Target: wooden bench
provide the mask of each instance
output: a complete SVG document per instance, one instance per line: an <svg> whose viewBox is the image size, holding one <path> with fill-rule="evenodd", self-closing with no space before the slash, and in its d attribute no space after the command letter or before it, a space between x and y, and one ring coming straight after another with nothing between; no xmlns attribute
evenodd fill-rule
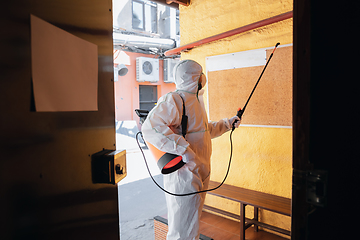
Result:
<svg viewBox="0 0 360 240"><path fill-rule="evenodd" d="M259 226L268 229L290 236L290 231L283 229L267 224L260 222L258 217L259 209L264 209L273 212L281 214L287 216L291 216L291 199L270 194L260 192L239 187L223 184L221 187L213 191L207 193L213 195L223 198L228 199L240 203L240 215L235 214L216 208L204 204L204 211L210 211L224 215L235 219L240 220L240 240L245 240L245 230L254 224L254 230L257 231ZM252 219L245 218L245 207L246 205L254 206L254 218ZM210 181L209 186L209 190L216 187L221 183Z"/></svg>

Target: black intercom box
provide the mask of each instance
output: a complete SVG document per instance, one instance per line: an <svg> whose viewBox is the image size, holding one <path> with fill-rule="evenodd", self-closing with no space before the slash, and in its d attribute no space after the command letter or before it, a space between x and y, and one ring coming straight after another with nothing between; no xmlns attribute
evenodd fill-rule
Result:
<svg viewBox="0 0 360 240"><path fill-rule="evenodd" d="M126 150L112 150L104 149L101 151L96 153L91 156L92 180L93 183L101 183L116 184L121 180L127 175L126 166Z"/></svg>

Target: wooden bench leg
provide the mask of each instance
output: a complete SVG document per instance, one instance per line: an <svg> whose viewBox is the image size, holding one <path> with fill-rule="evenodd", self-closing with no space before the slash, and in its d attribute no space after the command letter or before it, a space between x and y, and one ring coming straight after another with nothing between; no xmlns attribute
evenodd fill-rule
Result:
<svg viewBox="0 0 360 240"><path fill-rule="evenodd" d="M254 207L254 220L258 221L258 207ZM257 232L258 232L258 225L254 224L254 231Z"/></svg>
<svg viewBox="0 0 360 240"><path fill-rule="evenodd" d="M245 208L246 204L240 203L240 240L245 240Z"/></svg>

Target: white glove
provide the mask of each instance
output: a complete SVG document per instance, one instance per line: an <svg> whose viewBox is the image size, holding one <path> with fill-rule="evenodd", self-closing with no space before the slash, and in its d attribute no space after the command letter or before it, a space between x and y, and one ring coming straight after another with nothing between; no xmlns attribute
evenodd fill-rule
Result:
<svg viewBox="0 0 360 240"><path fill-rule="evenodd" d="M240 118L237 116L233 116L235 117L230 118L229 122L231 127L232 128L235 121L236 121L235 126L235 128L238 128L241 122Z"/></svg>

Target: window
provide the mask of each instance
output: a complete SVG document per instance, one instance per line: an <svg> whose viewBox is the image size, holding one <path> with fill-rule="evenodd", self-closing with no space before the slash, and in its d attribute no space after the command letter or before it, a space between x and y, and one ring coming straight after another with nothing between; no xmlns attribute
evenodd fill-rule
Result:
<svg viewBox="0 0 360 240"><path fill-rule="evenodd" d="M140 29L144 30L144 7L143 3L135 1L133 1L133 17L132 21L133 25L133 28Z"/></svg>
<svg viewBox="0 0 360 240"><path fill-rule="evenodd" d="M179 14L179 10L176 10L176 35L180 35L180 22L179 18L180 18Z"/></svg>
<svg viewBox="0 0 360 240"><path fill-rule="evenodd" d="M139 108L142 110L147 110L149 111L156 105L157 101L157 86L151 85L140 85L139 88Z"/></svg>
<svg viewBox="0 0 360 240"><path fill-rule="evenodd" d="M149 1L137 0L133 0L133 9L132 7L133 15L132 23L133 25L133 29L137 29L142 30L153 33L157 33L157 4Z"/></svg>

